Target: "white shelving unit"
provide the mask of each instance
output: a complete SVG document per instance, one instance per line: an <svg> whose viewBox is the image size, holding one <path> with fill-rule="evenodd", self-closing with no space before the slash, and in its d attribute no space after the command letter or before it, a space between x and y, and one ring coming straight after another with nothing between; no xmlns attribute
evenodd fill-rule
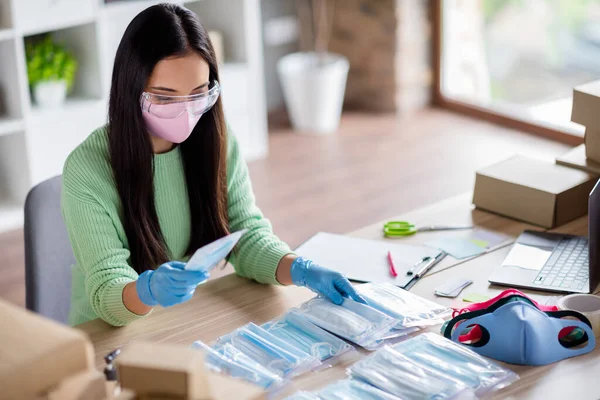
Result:
<svg viewBox="0 0 600 400"><path fill-rule="evenodd" d="M183 5L198 14L202 22L208 30L220 30L225 40L225 64L220 66L220 75L226 119L238 138L242 151L247 159L256 159L266 156L268 149L260 7L260 0L123 0L105 4L103 0L0 0L0 232L17 227L23 223L23 202L29 189L44 180L61 173L64 162L69 153L95 129L106 123L108 97L115 53L127 25L142 10L152 5L167 2ZM51 33L54 39L64 44L77 58L79 66L73 90L64 105L57 109L44 109L32 104L27 78L24 46L26 38L42 33Z"/></svg>

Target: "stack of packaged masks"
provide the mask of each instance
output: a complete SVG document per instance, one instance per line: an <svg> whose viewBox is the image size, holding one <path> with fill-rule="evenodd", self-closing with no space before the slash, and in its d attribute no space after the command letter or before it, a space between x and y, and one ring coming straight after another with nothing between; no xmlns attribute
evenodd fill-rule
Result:
<svg viewBox="0 0 600 400"><path fill-rule="evenodd" d="M346 380L332 384L319 391L310 393L304 392L297 393L288 399L300 400L337 399L343 400L368 399L474 399L483 397L493 391L506 387L519 378L515 373L496 364L433 333L427 333L405 341L392 347L386 346L375 353L351 366L348 370L351 380Z"/></svg>
<svg viewBox="0 0 600 400"><path fill-rule="evenodd" d="M316 297L261 326L249 323L220 338L210 347L202 342L195 342L194 347L206 350L206 362L211 369L252 382L268 390L276 390L284 386L290 378L306 372L333 365L356 350L349 342L372 351L386 344L391 344L423 327L443 323L443 317L450 314L451 310L419 297L393 285L371 283L356 286L358 293L366 300L367 305L346 298L342 305L336 305L323 297Z"/></svg>

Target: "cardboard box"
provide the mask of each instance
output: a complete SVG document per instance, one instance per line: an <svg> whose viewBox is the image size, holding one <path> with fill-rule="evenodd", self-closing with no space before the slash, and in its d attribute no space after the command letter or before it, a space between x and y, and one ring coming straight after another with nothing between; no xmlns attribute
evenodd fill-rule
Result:
<svg viewBox="0 0 600 400"><path fill-rule="evenodd" d="M104 375L98 371L86 371L75 375L64 380L48 395L47 400L106 400L108 397L106 379Z"/></svg>
<svg viewBox="0 0 600 400"><path fill-rule="evenodd" d="M595 161L600 162L600 115L597 110L600 110L600 81L596 81L575 87L573 91L573 102L571 120L586 127L585 135L586 157Z"/></svg>
<svg viewBox="0 0 600 400"><path fill-rule="evenodd" d="M558 157L556 160L557 164L565 166L582 170L596 175L600 175L600 163L586 157L586 146L583 144L574 148L562 156Z"/></svg>
<svg viewBox="0 0 600 400"><path fill-rule="evenodd" d="M477 172L473 202L478 208L547 228L551 228L562 225L587 213L588 201L589 194L597 180L597 176L586 172L545 161L519 156L515 156Z"/></svg>
<svg viewBox="0 0 600 400"><path fill-rule="evenodd" d="M598 112L600 109L600 80L580 85L573 89L573 104L572 108L571 121L578 123L584 126L600 129L600 116Z"/></svg>
<svg viewBox="0 0 600 400"><path fill-rule="evenodd" d="M210 395L204 363L204 356L202 352L192 350L184 346L143 342L135 342L126 347L116 360L121 387L132 390L139 396L152 395L165 395L188 399L209 399Z"/></svg>
<svg viewBox="0 0 600 400"><path fill-rule="evenodd" d="M44 318L38 315L0 300L0 319L2 327L0 329L0 388L3 399L21 399L30 398L47 394L65 379L82 372L94 370L94 354L92 345L84 334L79 331Z"/></svg>
<svg viewBox="0 0 600 400"><path fill-rule="evenodd" d="M166 399L221 400L228 400L233 398L243 400L263 400L267 398L263 389L239 379L226 376L206 370L204 360L204 352L179 345L138 342L130 344L116 360L120 383L124 393L117 400L132 398L135 393L137 399L150 400Z"/></svg>
<svg viewBox="0 0 600 400"><path fill-rule="evenodd" d="M587 158L593 161L600 162L600 127L593 127L587 126L585 133L585 148L586 158Z"/></svg>

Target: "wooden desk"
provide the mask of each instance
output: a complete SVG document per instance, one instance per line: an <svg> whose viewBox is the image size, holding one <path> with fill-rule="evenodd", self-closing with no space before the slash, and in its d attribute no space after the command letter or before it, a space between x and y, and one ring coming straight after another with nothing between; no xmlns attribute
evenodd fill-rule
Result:
<svg viewBox="0 0 600 400"><path fill-rule="evenodd" d="M199 287L193 299L186 303L167 309L156 309L149 317L122 328L114 328L99 320L91 321L78 327L90 336L96 351L96 363L99 368L103 366L102 357L110 351L134 340L164 341L189 345L196 340L208 342L250 321L262 324L315 295L305 288L267 286L258 284L229 274ZM518 382L496 393L494 398L543 399L559 398L586 399L595 400L600 398L600 387L593 384L600 375L600 350L596 349L593 353L544 367L508 366L522 377ZM456 300L437 298L433 295L433 289L452 276L468 276L475 281L465 292L475 292L492 296L504 289L489 285L487 279L493 268L501 263L510 248L506 246L481 256L467 261L454 260L449 257L413 287L413 292L443 304L456 305ZM463 195L399 217L420 224L472 224L486 229L504 233L514 238L524 229L537 229L529 225L472 209L469 195ZM332 368L316 373L309 373L294 379L292 390L313 390L345 377L345 368L368 353L360 350L355 356ZM353 236L382 240L382 224L378 223L352 233ZM582 218L561 228L560 232L587 235L587 218ZM422 233L408 238L388 240L401 240L405 243L421 243L437 236L449 233ZM539 292L530 292L543 301L556 295Z"/></svg>

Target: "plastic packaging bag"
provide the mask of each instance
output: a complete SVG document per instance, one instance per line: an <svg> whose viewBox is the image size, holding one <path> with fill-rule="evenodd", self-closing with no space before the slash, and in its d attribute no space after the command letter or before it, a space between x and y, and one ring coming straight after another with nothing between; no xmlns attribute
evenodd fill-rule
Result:
<svg viewBox="0 0 600 400"><path fill-rule="evenodd" d="M321 364L319 360L299 349L293 348L277 337L251 322L218 339L213 347L218 350L227 343L228 343L246 355L267 368L283 377L294 376L304 373L317 367Z"/></svg>
<svg viewBox="0 0 600 400"><path fill-rule="evenodd" d="M306 392L302 391L301 392L297 392L285 398L285 400L320 400L318 396L317 395L310 392Z"/></svg>
<svg viewBox="0 0 600 400"><path fill-rule="evenodd" d="M247 356L229 344L225 344L218 352L201 341L195 341L191 347L205 352L205 362L208 368L216 372L242 379L255 384L267 390L278 390L288 383L280 376L269 370Z"/></svg>
<svg viewBox="0 0 600 400"><path fill-rule="evenodd" d="M420 327L440 324L444 322L443 317L449 316L452 310L409 292L392 284L386 283L366 283L355 287L357 291L367 302L372 307L398 320L397 328L403 328L419 326Z"/></svg>
<svg viewBox="0 0 600 400"><path fill-rule="evenodd" d="M349 375L353 378L362 380L380 389L404 399L429 399L434 400L475 398L472 390L460 382L449 378L432 370L416 365L401 354L390 347L386 346L372 355L352 365L348 370Z"/></svg>
<svg viewBox="0 0 600 400"><path fill-rule="evenodd" d="M427 369L432 369L464 384L474 390L476 396L480 397L490 392L507 386L519 379L518 375L510 370L502 367L497 364L486 359L472 351L454 343L434 333L425 333L395 345L394 349L401 353L412 362Z"/></svg>
<svg viewBox="0 0 600 400"><path fill-rule="evenodd" d="M322 362L328 360L327 366L333 365L338 358L354 349L351 345L317 326L300 316L297 312L292 310L281 317L268 322L261 326L266 330L292 346L310 354Z"/></svg>
<svg viewBox="0 0 600 400"><path fill-rule="evenodd" d="M249 230L244 229L231 234L230 234L204 246L197 250L185 265L185 270L189 270L210 272L223 261L234 248L243 235Z"/></svg>
<svg viewBox="0 0 600 400"><path fill-rule="evenodd" d="M383 391L377 388L362 382L347 379L332 384L319 391L316 393L319 399L326 400L403 400L398 397Z"/></svg>
<svg viewBox="0 0 600 400"><path fill-rule="evenodd" d="M361 346L366 344L375 342L388 335L398 321L366 305L350 299L345 299L342 305L336 305L328 300L321 297L316 297L304 303L298 308L293 310L303 317L318 326L337 335Z"/></svg>

